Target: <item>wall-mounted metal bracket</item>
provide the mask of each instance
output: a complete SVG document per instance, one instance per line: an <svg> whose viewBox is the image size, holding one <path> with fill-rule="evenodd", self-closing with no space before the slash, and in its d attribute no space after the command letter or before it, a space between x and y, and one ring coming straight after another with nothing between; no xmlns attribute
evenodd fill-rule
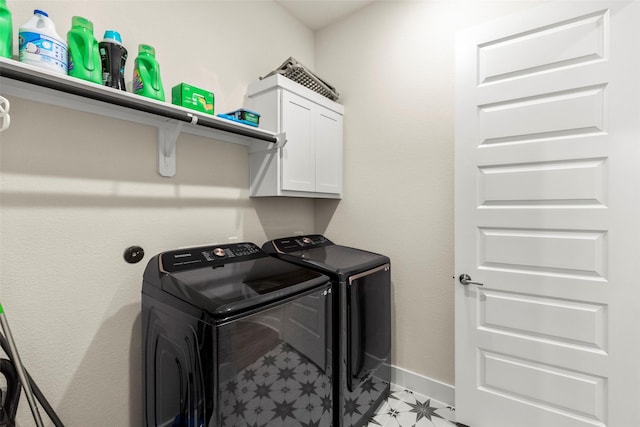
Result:
<svg viewBox="0 0 640 427"><path fill-rule="evenodd" d="M262 142L260 143L252 142L249 148L249 153L256 153L261 152L274 151L285 146L287 142L286 133L282 132L283 133L276 134L277 142L266 145Z"/></svg>
<svg viewBox="0 0 640 427"><path fill-rule="evenodd" d="M158 144L159 174L166 177L173 177L176 172L176 145L177 139L182 129L184 122L176 120L170 119L161 124L158 128Z"/></svg>

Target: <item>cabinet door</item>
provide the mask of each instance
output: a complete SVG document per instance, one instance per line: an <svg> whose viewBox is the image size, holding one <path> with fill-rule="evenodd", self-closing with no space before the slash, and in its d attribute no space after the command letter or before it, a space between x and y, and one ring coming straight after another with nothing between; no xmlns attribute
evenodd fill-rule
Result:
<svg viewBox="0 0 640 427"><path fill-rule="evenodd" d="M296 191L315 191L315 150L314 146L315 130L315 105L303 98L283 90L282 103L282 128L286 133L288 143L281 149L282 175L282 189Z"/></svg>
<svg viewBox="0 0 640 427"><path fill-rule="evenodd" d="M316 167L316 192L331 193L341 194L342 189L343 169L343 152L342 115L338 114L323 107L317 106L318 110L315 118L316 122L315 143Z"/></svg>

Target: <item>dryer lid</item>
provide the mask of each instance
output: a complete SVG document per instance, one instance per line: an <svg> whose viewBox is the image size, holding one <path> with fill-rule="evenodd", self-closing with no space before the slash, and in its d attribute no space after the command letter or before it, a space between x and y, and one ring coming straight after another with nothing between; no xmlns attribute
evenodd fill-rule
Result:
<svg viewBox="0 0 640 427"><path fill-rule="evenodd" d="M308 236L297 236L273 240L262 246L264 250L282 259L295 262L326 274L348 275L366 270L390 262L389 257L364 250L335 244L321 235L310 235Z"/></svg>

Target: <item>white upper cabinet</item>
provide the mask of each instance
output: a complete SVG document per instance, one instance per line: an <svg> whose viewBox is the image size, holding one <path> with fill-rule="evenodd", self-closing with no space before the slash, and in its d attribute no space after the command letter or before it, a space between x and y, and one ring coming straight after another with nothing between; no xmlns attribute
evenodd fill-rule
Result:
<svg viewBox="0 0 640 427"><path fill-rule="evenodd" d="M273 132L286 134L286 143L283 147L251 152L251 196L281 196L327 198L341 198L342 190L343 146L343 106L291 80L279 75L274 75L250 85L248 92L250 109L261 114L260 127Z"/></svg>

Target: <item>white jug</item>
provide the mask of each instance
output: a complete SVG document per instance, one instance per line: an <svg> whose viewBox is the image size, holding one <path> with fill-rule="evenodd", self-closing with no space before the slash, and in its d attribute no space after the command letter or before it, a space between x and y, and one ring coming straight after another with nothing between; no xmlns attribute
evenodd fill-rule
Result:
<svg viewBox="0 0 640 427"><path fill-rule="evenodd" d="M19 29L19 61L40 67L62 74L67 74L68 54L67 45L64 39L57 34L54 23L48 16L46 12L39 10L34 10L34 15L23 25Z"/></svg>

